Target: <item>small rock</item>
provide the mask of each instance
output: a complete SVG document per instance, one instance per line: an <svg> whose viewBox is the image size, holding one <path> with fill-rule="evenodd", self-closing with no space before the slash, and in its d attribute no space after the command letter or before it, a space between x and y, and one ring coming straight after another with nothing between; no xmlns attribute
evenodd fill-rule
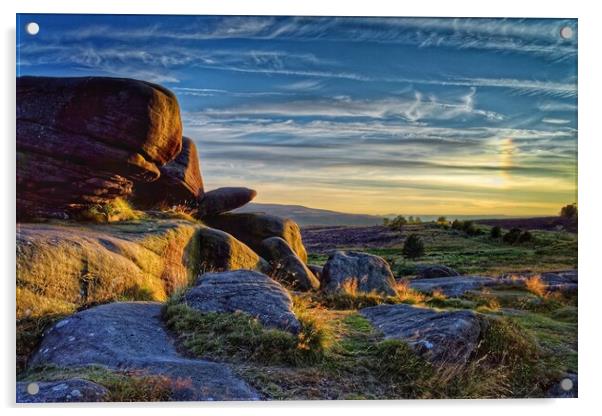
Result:
<svg viewBox="0 0 602 416"><path fill-rule="evenodd" d="M459 276L459 273L453 269L443 265L420 265L416 266L418 273L417 278L426 279L433 278L446 277Z"/></svg>
<svg viewBox="0 0 602 416"><path fill-rule="evenodd" d="M423 279L414 279L410 281L410 287L415 290L424 293L430 294L435 290L439 290L445 295L449 297L458 297L469 291L482 289L483 287L492 286L500 283L498 280L490 277L474 276L458 276L454 277L446 277Z"/></svg>
<svg viewBox="0 0 602 416"><path fill-rule="evenodd" d="M243 187L223 187L207 192L200 201L197 213L198 218L203 218L212 215L217 215L231 211L244 205L254 199L257 194L255 190Z"/></svg>
<svg viewBox="0 0 602 416"><path fill-rule="evenodd" d="M183 297L183 303L198 311L205 312L231 313L239 311L244 312L256 318L265 326L289 331L293 333L298 333L300 329L300 324L292 310L292 300L288 292L277 282L263 274L247 270L238 270L219 273L206 273L198 278L197 284L188 290Z"/></svg>
<svg viewBox="0 0 602 416"><path fill-rule="evenodd" d="M101 402L107 399L109 392L106 388L98 384L82 379L66 379L68 380L52 381L26 382L18 382L16 388L17 395L16 400L17 403L48 403L79 402Z"/></svg>
<svg viewBox="0 0 602 416"><path fill-rule="evenodd" d="M323 267L318 265L310 264L307 265L308 268L314 275L320 281L322 278Z"/></svg>
<svg viewBox="0 0 602 416"><path fill-rule="evenodd" d="M199 260L201 263L201 270L208 271L225 271L243 269L255 270L264 272L268 272L271 268L269 264L246 245L231 235L223 231L207 227L202 227L198 230L199 252Z"/></svg>
<svg viewBox="0 0 602 416"><path fill-rule="evenodd" d="M353 286L357 291L366 293L375 292L381 294L392 296L396 295L395 282L394 277L388 264L385 260L380 257L365 253L337 251L330 256L323 269L322 274L322 289L327 292L336 292L344 290L347 285Z"/></svg>
<svg viewBox="0 0 602 416"><path fill-rule="evenodd" d="M272 237L280 237L285 240L299 258L305 263L307 262L307 253L303 244L299 226L292 220L271 215L255 213L229 213L220 215L208 216L202 220L207 225L227 232L246 244L263 257L268 257L268 254L263 252L262 243L266 239Z"/></svg>
<svg viewBox="0 0 602 416"><path fill-rule="evenodd" d="M393 338L402 340L408 343L417 353L434 362L442 362L465 363L477 346L482 332L482 320L472 311L439 312L429 308L423 308L402 304L395 305L381 305L360 310L360 313L364 316L389 339Z"/></svg>
<svg viewBox="0 0 602 416"><path fill-rule="evenodd" d="M296 289L305 290L318 289L320 284L319 280L315 276L290 247L286 241L279 237L272 237L262 241L262 252L266 254L272 268L271 276L279 281L287 283Z"/></svg>

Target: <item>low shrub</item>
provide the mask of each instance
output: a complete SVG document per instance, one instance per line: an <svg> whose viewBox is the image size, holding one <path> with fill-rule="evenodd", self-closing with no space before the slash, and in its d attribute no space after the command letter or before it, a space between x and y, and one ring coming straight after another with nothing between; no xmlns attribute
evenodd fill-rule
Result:
<svg viewBox="0 0 602 416"><path fill-rule="evenodd" d="M411 259L415 259L424 256L425 252L425 248L423 240L416 234L411 234L405 239L402 251L404 257Z"/></svg>
<svg viewBox="0 0 602 416"><path fill-rule="evenodd" d="M500 226L495 226L491 228L490 233L490 237L493 239L500 239L502 236L502 230Z"/></svg>

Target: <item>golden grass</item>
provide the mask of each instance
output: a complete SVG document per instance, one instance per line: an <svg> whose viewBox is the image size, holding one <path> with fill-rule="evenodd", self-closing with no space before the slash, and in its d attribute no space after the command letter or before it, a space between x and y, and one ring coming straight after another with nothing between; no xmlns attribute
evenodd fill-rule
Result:
<svg viewBox="0 0 602 416"><path fill-rule="evenodd" d="M546 286L539 275L535 275L525 280L525 286L528 291L540 297L546 297Z"/></svg>
<svg viewBox="0 0 602 416"><path fill-rule="evenodd" d="M85 220L97 223L108 223L122 221L129 221L142 219L145 214L141 211L135 210L127 201L121 198L117 198L105 204L99 204L93 205L82 211L78 215L79 219Z"/></svg>
<svg viewBox="0 0 602 416"><path fill-rule="evenodd" d="M410 287L410 282L406 280L401 280L397 282L395 287L399 301L403 303L416 304L420 304L424 303L427 297L426 295L415 290Z"/></svg>

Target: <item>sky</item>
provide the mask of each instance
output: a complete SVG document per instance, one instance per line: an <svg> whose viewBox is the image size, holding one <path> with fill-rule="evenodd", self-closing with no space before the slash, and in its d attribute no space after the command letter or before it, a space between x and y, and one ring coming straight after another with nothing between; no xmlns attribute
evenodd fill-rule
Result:
<svg viewBox="0 0 602 416"><path fill-rule="evenodd" d="M226 186L247 186L259 191L255 202L293 204L353 213L447 215L553 215L577 198L577 21L573 19L492 19L224 16L76 15L19 15L17 27L17 75L132 77L162 84L176 93L182 110L184 133L197 143L206 190ZM26 34L25 25L33 20L41 26L36 36ZM567 26L574 30L571 39L562 39L560 29Z"/></svg>

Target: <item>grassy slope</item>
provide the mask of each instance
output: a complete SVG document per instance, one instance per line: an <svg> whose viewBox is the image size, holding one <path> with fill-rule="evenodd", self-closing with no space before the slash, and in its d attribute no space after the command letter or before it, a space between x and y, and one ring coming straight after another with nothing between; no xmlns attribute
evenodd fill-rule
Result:
<svg viewBox="0 0 602 416"><path fill-rule="evenodd" d="M415 264L443 264L454 268L463 274L477 274L497 276L502 273L517 271L526 271L541 272L575 268L577 264L577 236L571 233L554 231L532 231L536 241L516 246L506 244L499 240L493 240L488 236L489 226L479 226L485 231L485 235L471 237L461 232L441 229L429 224L405 226L400 236L399 243L385 248L370 248L364 251L384 257L388 260L395 274L399 277L413 274ZM411 233L417 233L423 240L426 247L426 255L416 261L404 259L401 253L404 238ZM309 263L322 264L327 260L327 255L314 255L310 254Z"/></svg>

